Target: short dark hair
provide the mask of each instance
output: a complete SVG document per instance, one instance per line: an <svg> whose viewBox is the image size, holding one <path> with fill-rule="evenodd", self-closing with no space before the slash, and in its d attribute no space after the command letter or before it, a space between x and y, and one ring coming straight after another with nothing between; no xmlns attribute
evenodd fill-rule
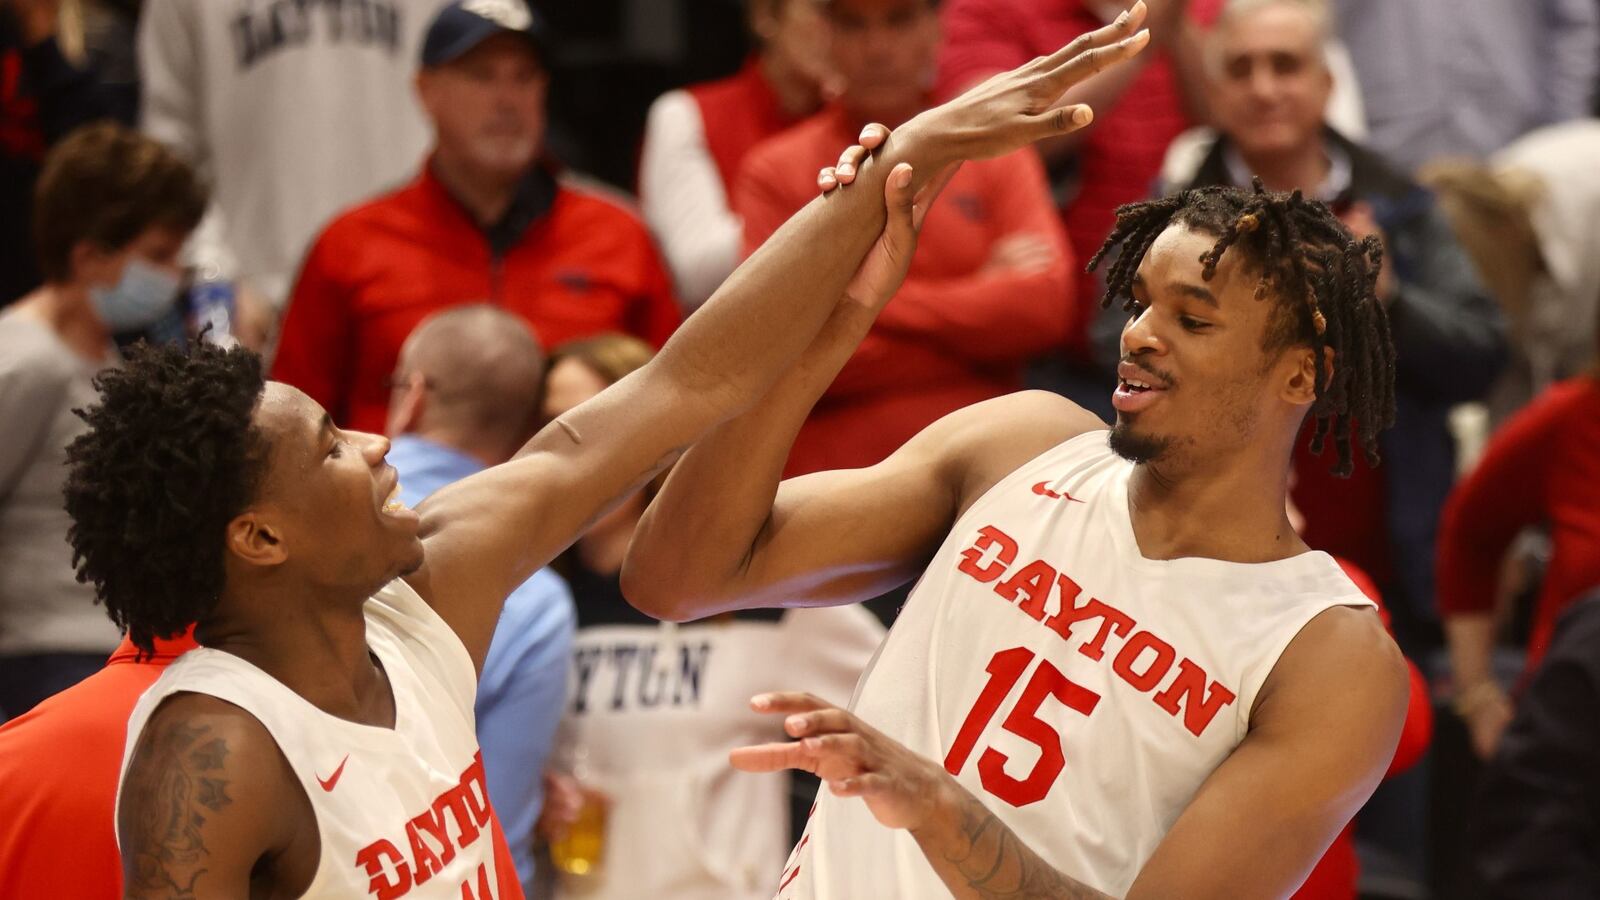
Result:
<svg viewBox="0 0 1600 900"><path fill-rule="evenodd" d="M1268 352L1299 344L1311 347L1318 362L1312 411L1316 424L1310 449L1319 456L1331 432L1339 454L1332 471L1346 477L1353 469L1353 443L1358 440L1372 466L1378 463L1377 435L1394 421L1394 352L1386 310L1376 295L1376 279L1382 263L1382 243L1373 236L1357 241L1325 204L1294 193L1267 192L1256 178L1251 192L1225 186L1187 190L1170 197L1120 207L1113 232L1088 265L1092 271L1115 247L1116 257L1108 269L1102 308L1117 300L1132 305L1131 283L1142 259L1160 234L1173 225L1182 225L1219 239L1201 259L1203 277L1210 280L1223 254L1235 247L1260 276L1254 296L1276 302L1263 342ZM1329 348L1335 353L1331 380L1323 363Z"/></svg>
<svg viewBox="0 0 1600 900"><path fill-rule="evenodd" d="M148 655L156 637L173 637L213 610L224 586L225 532L227 524L254 499L266 470L270 446L252 419L265 385L260 357L246 349L223 349L198 341L189 347L139 344L130 349L125 364L95 376L99 402L87 409L74 410L90 427L67 447L69 468L64 501L72 522L69 534L78 581L93 583L112 620Z"/></svg>
<svg viewBox="0 0 1600 900"><path fill-rule="evenodd" d="M203 216L209 197L190 166L159 142L112 122L97 122L74 131L50 151L36 186L33 210L35 245L41 272L47 280L59 282L71 279L71 252L79 242L89 241L113 251L123 248L152 226L164 226L182 234L194 230Z"/></svg>

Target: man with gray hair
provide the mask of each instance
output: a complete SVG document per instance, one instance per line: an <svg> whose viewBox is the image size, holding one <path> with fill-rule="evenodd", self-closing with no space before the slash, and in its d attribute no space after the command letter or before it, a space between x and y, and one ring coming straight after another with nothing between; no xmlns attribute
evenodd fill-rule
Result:
<svg viewBox="0 0 1600 900"><path fill-rule="evenodd" d="M520 317L484 303L450 309L425 318L403 342L393 379L387 431L392 443L388 458L402 477L401 499L409 507L448 484L510 459L537 429L544 358L533 331ZM534 877L533 830L543 804L542 776L562 711L575 624L574 604L565 583L549 569L540 569L508 596L484 664L475 709L489 795L500 818L521 884L531 886Z"/></svg>
<svg viewBox="0 0 1600 900"><path fill-rule="evenodd" d="M1189 188L1226 184L1244 187L1257 177L1271 190L1298 191L1327 203L1356 236L1375 235L1384 241L1385 257L1376 292L1388 309L1397 361L1397 422L1380 440L1384 465L1376 471L1358 460L1351 479L1335 481L1308 451L1309 435L1296 447L1294 500L1307 517L1306 542L1352 562L1373 576L1390 606L1401 647L1414 655L1439 645L1439 629L1433 593L1432 559L1438 516L1454 478L1455 445L1446 424L1451 405L1481 399L1505 363L1507 351L1506 323L1432 195L1384 160L1324 123L1324 113L1333 83L1324 50L1332 29L1324 0L1228 0L1207 45L1213 113L1220 136L1206 151Z"/></svg>

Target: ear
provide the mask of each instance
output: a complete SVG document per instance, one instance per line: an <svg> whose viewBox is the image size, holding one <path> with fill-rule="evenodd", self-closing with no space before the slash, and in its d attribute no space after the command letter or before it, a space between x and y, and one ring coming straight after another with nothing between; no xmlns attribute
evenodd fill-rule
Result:
<svg viewBox="0 0 1600 900"><path fill-rule="evenodd" d="M414 371L408 377L403 389L397 388L392 397L385 434L391 438L413 431L419 430L427 401L426 376L419 371Z"/></svg>
<svg viewBox="0 0 1600 900"><path fill-rule="evenodd" d="M1316 401L1316 370L1315 353L1311 347L1298 347L1286 353L1286 357L1293 362L1284 385L1282 395L1284 401L1297 406L1308 406ZM1323 366L1327 380L1330 383L1334 372L1335 351L1330 347L1323 347Z"/></svg>
<svg viewBox="0 0 1600 900"><path fill-rule="evenodd" d="M228 551L243 562L251 566L270 567L286 562L287 549L283 542L281 533L256 512L249 511L236 517L228 523L225 541Z"/></svg>
<svg viewBox="0 0 1600 900"><path fill-rule="evenodd" d="M434 75L426 68L418 70L413 79L413 87L418 100L430 119L435 118L433 101Z"/></svg>

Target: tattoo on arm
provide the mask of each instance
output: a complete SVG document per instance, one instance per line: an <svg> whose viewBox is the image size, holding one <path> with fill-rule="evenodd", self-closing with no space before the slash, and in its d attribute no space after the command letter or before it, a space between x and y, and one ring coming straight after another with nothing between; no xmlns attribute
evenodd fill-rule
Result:
<svg viewBox="0 0 1600 900"><path fill-rule="evenodd" d="M181 722L160 730L136 757L122 800L130 826L124 836L124 869L129 895L194 898L196 882L207 873L208 850L201 829L207 818L232 803L223 764L229 751L226 741L207 726L192 726Z"/></svg>
<svg viewBox="0 0 1600 900"><path fill-rule="evenodd" d="M938 852L947 866L953 868L973 896L985 900L1110 900L1109 896L1063 875L1019 840L1011 830L971 794L964 794L955 839Z"/></svg>

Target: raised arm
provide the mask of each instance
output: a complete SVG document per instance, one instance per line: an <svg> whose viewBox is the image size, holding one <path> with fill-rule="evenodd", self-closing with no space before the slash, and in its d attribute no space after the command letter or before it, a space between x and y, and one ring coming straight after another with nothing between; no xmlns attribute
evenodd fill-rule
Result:
<svg viewBox="0 0 1600 900"><path fill-rule="evenodd" d="M540 431L514 461L451 485L419 507L428 563L409 579L452 626L480 663L508 590L571 543L589 523L632 492L715 425L755 404L811 342L843 297L846 285L885 226L883 188L891 170L903 173L911 190L960 159L996 157L1040 138L1084 125L1090 116L1051 108L1071 83L1139 51L1148 39L1132 14L1049 57L1040 58L906 124L882 149L882 160L863 166L861 188L820 198L801 211L737 271L674 336L650 364Z"/></svg>
<svg viewBox="0 0 1600 900"><path fill-rule="evenodd" d="M1178 898L1282 897L1292 893L1379 782L1392 757L1407 706L1407 678L1403 659L1374 614L1340 607L1326 611L1306 626L1280 659L1255 706L1250 734L1206 781L1142 869L1127 898ZM1052 867L934 761L922 758L847 712L803 694L772 694L754 699L755 710L786 715L785 730L799 741L735 749L730 761L747 772L799 767L818 774L836 795L862 798L881 825L909 830L935 871L959 900L1107 898L1106 894Z"/></svg>
<svg viewBox="0 0 1600 900"><path fill-rule="evenodd" d="M123 896L129 900L181 897L205 900L245 897L264 884L276 895L297 896L308 886L315 862L315 828L307 832L304 826L315 821L310 805L281 752L261 724L240 709L213 697L180 693L160 704L140 734L120 789L116 828L123 866ZM284 859L291 848L304 860L309 849L312 865L299 872L283 865L263 872L257 866L270 857Z"/></svg>

